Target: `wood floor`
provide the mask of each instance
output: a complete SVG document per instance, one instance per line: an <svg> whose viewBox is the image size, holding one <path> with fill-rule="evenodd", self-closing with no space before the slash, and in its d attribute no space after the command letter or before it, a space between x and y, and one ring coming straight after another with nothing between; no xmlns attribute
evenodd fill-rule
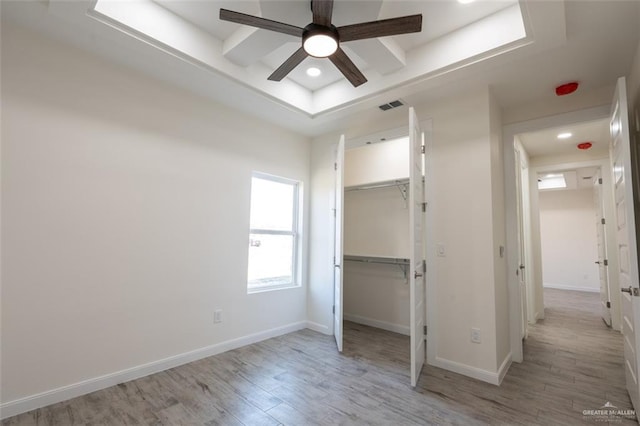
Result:
<svg viewBox="0 0 640 426"><path fill-rule="evenodd" d="M408 337L353 323L345 323L344 354L337 354L333 338L306 329L235 350L5 420L2 425L118 425L133 424L178 425L415 425L442 424L473 425L477 424L550 425L595 424L595 419L583 417L583 410L596 410L608 402L622 409L630 409L631 405L625 390L622 362L622 339L619 333L609 330L598 316L598 294L545 289L546 319L531 327L525 346L525 362L512 365L500 388L426 365L416 389L409 387Z"/></svg>

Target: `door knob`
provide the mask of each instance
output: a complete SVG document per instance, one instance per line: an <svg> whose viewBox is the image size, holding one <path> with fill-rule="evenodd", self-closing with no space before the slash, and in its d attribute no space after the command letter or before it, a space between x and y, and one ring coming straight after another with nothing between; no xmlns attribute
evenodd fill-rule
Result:
<svg viewBox="0 0 640 426"><path fill-rule="evenodd" d="M602 262L598 261L593 262L596 264L600 264Z"/></svg>
<svg viewBox="0 0 640 426"><path fill-rule="evenodd" d="M420 278L423 277L423 274L418 272L414 272L414 279Z"/></svg>
<svg viewBox="0 0 640 426"><path fill-rule="evenodd" d="M631 294L632 292L632 288L631 286L627 288L622 288L620 289L623 293L624 292Z"/></svg>

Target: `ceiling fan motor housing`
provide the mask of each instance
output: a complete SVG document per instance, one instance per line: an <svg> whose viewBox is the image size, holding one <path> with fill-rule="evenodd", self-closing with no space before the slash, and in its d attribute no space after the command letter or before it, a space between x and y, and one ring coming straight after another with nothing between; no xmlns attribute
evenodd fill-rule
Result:
<svg viewBox="0 0 640 426"><path fill-rule="evenodd" d="M311 23L304 28L302 38L302 45L307 53L311 56L321 58L327 57L334 53L339 46L339 34L337 28L333 25L327 26ZM314 54L313 50L308 48L307 41L311 38L321 36L328 37L335 41L335 48L331 53L327 54Z"/></svg>

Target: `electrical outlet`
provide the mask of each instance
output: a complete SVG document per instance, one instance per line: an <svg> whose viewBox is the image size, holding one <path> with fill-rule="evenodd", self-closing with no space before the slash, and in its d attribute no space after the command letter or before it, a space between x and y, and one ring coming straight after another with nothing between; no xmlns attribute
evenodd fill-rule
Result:
<svg viewBox="0 0 640 426"><path fill-rule="evenodd" d="M476 328L471 328L471 342L474 343L481 343L481 333L480 329Z"/></svg>
<svg viewBox="0 0 640 426"><path fill-rule="evenodd" d="M222 310L216 310L214 311L214 315L213 322L216 323L221 323L222 321Z"/></svg>

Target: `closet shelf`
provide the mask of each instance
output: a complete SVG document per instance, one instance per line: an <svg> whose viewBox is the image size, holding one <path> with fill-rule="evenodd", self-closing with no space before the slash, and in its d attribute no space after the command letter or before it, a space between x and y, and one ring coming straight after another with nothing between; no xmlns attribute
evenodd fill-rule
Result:
<svg viewBox="0 0 640 426"><path fill-rule="evenodd" d="M344 261L350 261L368 263L380 263L384 264L405 265L409 265L410 260L405 258L378 257L372 256L348 255L344 255Z"/></svg>
<svg viewBox="0 0 640 426"><path fill-rule="evenodd" d="M391 187L394 187L398 188L404 200L406 201L407 195L408 186L410 182L408 178L406 179L402 179L390 181L359 185L355 186L345 187L344 192L376 189Z"/></svg>

